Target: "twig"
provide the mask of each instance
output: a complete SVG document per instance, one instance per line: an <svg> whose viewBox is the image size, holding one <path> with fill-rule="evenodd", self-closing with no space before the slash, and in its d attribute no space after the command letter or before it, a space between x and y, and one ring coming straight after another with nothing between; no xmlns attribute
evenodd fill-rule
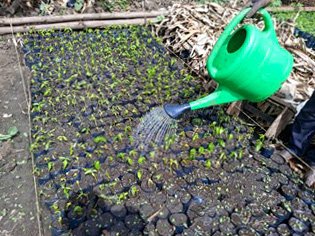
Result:
<svg viewBox="0 0 315 236"><path fill-rule="evenodd" d="M162 207L150 216L147 221L150 222L162 211L163 207L162 205Z"/></svg>

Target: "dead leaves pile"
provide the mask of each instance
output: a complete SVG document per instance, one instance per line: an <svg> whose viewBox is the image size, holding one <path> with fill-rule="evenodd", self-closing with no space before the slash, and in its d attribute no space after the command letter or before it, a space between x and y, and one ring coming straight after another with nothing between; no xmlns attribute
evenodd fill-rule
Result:
<svg viewBox="0 0 315 236"><path fill-rule="evenodd" d="M207 72L205 66L206 60L212 49L215 43L225 27L235 15L237 15L240 9L232 6L224 6L214 3L210 3L205 5L182 5L176 4L169 9L170 13L159 23L154 26L154 33L163 39L163 43L173 52L181 56L188 53L185 60L192 69L202 75L207 77ZM274 20L279 41L281 45L291 52L294 57L295 62L293 71L288 79L283 85L277 95L294 106L309 98L315 87L315 53L312 49L306 48L304 40L294 36L294 22L277 22ZM258 23L258 27L262 27L263 23L257 19L244 20L246 24L247 22Z"/></svg>

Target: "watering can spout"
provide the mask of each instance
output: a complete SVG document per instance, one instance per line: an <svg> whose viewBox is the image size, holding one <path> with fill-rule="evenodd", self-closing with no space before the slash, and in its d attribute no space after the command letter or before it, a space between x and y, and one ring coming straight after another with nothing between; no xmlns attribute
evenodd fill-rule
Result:
<svg viewBox="0 0 315 236"><path fill-rule="evenodd" d="M191 110L190 104L186 103L184 104L165 104L164 107L165 112L171 117L171 118L176 119L180 118L185 112Z"/></svg>
<svg viewBox="0 0 315 236"><path fill-rule="evenodd" d="M209 95L205 97L199 99L195 101L189 103L191 108L191 110L195 110L212 106L217 105L228 103L236 101L244 100L244 96L243 98L241 95L234 93L227 89L222 87L220 88L219 88L215 91Z"/></svg>

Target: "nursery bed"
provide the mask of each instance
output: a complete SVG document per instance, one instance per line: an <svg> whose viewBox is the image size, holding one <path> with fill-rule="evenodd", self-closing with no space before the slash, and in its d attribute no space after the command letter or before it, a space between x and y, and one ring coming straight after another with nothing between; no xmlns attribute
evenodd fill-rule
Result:
<svg viewBox="0 0 315 236"><path fill-rule="evenodd" d="M255 139L253 130L243 125L240 120L226 115L220 107L211 108L188 115L179 122L176 137L170 137L160 146L152 145L150 150L144 151L135 146L132 134L143 115L153 108L168 102L180 103L199 97L206 93L200 80L190 75L180 62L169 56L164 48L145 27L136 26L122 27L117 26L103 29L76 31L69 30L32 32L22 35L25 63L32 71L31 91L32 95L32 151L36 164L35 172L39 185L40 202L48 217L52 235L59 235L70 232L74 235L199 235L243 235L296 233L300 235L311 235L315 233L315 210L314 191L307 188L282 160L267 158L258 154L264 138Z"/></svg>

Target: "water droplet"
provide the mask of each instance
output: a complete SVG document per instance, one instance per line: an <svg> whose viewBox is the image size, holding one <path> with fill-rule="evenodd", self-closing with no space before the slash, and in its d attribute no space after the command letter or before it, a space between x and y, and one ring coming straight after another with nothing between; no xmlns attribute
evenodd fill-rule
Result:
<svg viewBox="0 0 315 236"><path fill-rule="evenodd" d="M133 135L135 142L136 146L146 149L152 143L157 145L161 145L166 137L169 137L175 134L177 127L177 121L169 116L165 111L163 107L157 107L145 115L142 119L136 130Z"/></svg>

